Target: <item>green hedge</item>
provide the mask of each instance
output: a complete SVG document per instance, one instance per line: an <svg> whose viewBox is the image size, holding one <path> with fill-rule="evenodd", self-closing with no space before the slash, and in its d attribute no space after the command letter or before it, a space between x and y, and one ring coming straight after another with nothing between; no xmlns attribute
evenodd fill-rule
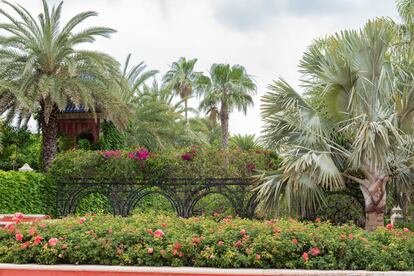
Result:
<svg viewBox="0 0 414 276"><path fill-rule="evenodd" d="M35 214L55 214L55 199L56 191L54 182L46 176L39 173L31 172L21 172L9 171L5 172L0 170L0 213L10 213L19 212Z"/></svg>
<svg viewBox="0 0 414 276"><path fill-rule="evenodd" d="M87 177L111 179L131 179L180 178L219 177L248 177L256 173L261 170L272 170L276 168L279 161L276 155L271 152L265 151L244 151L238 150L222 151L212 147L202 148L191 147L186 149L157 152L156 153L148 152L144 149L138 149L130 152L117 150L115 151L85 151L81 150L69 151L59 154L53 163L49 171L52 176L59 180L74 177ZM223 165L227 162L227 166Z"/></svg>
<svg viewBox="0 0 414 276"><path fill-rule="evenodd" d="M292 220L274 220L265 222L217 216L197 217L186 219L151 213L146 213L126 218L106 216L69 217L61 220L43 221L33 225L20 224L14 229L6 229L0 232L0 263L7 263L132 265L147 266L186 266L236 268L242 267L255 268L295 268L332 270L336 269L367 270L413 270L414 234L407 230L382 228L374 232L370 233L351 225L341 227L333 226L327 223L303 223Z"/></svg>

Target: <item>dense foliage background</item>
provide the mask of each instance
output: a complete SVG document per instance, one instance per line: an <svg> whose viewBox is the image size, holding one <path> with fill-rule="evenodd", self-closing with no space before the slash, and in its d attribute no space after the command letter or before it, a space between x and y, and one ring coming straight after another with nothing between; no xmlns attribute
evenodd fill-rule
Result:
<svg viewBox="0 0 414 276"><path fill-rule="evenodd" d="M0 170L0 213L7 213L22 212L36 214L55 214L55 195L56 193L54 181L45 175L39 173L29 172L16 172L12 171L6 172Z"/></svg>

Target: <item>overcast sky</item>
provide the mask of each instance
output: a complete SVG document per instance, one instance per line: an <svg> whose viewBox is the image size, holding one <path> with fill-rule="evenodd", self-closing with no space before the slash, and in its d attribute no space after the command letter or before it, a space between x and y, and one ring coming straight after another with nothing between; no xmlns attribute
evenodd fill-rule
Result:
<svg viewBox="0 0 414 276"><path fill-rule="evenodd" d="M65 0L62 18L67 19L77 13L87 10L93 10L99 12L99 17L89 20L87 24L108 26L118 31L109 39L100 39L92 45L92 48L109 53L122 63L128 53L132 53L132 60L137 63L143 61L152 69L158 69L163 74L172 62L183 56L189 58L198 57L196 71L207 71L212 63L221 63L240 64L246 67L249 74L254 76L258 86L254 108L249 110L247 116L235 112L231 114L230 129L233 134L260 133L261 128L260 111L260 98L265 92L272 80L282 77L297 88L299 75L297 65L306 47L316 38L348 28L360 28L368 19L379 16L387 16L397 20L397 15L393 0ZM41 10L41 0L16 0L37 15ZM50 3L58 3L58 0L49 0ZM193 101L194 108L198 105Z"/></svg>

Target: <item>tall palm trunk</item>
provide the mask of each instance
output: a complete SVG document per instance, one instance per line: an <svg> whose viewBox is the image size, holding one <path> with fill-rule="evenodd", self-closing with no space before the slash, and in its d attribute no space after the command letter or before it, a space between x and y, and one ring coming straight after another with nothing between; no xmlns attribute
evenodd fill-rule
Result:
<svg viewBox="0 0 414 276"><path fill-rule="evenodd" d="M188 107L188 101L186 98L184 102L185 107L185 111L184 109L185 115L185 121L187 125L188 123L188 109L187 111Z"/></svg>
<svg viewBox="0 0 414 276"><path fill-rule="evenodd" d="M364 197L365 204L366 222L365 226L367 231L374 231L376 228L384 225L384 214L386 206L386 184L388 180L388 176L381 174L373 174L369 173L365 173L367 177L361 184L360 182L360 188Z"/></svg>
<svg viewBox="0 0 414 276"><path fill-rule="evenodd" d="M44 112L41 112L41 116L42 142L42 163L44 170L48 170L51 164L57 153L57 134L58 130L57 125L57 111L53 110L50 115L48 121L46 121L44 116Z"/></svg>
<svg viewBox="0 0 414 276"><path fill-rule="evenodd" d="M222 132L222 148L223 150L227 150L228 149L229 129L229 111L227 103L222 103L220 112L220 116Z"/></svg>

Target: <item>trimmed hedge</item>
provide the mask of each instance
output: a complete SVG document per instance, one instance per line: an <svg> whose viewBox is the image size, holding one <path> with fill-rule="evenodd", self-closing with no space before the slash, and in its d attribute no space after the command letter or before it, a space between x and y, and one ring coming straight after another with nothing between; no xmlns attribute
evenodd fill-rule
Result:
<svg viewBox="0 0 414 276"><path fill-rule="evenodd" d="M32 172L21 172L9 171L5 172L0 170L0 213L8 213L21 212L35 214L55 214L55 200L56 190L54 182L49 178L43 174Z"/></svg>
<svg viewBox="0 0 414 276"><path fill-rule="evenodd" d="M70 217L60 220L43 221L32 225L18 225L14 228L0 230L0 263L76 264L137 265L144 266L184 266L236 268L240 267L259 268L298 268L331 270L335 269L394 270L414 270L414 234L407 229L382 228L371 233L351 225L339 227L326 223L303 223L292 220L273 220L264 222L252 220L235 219L218 215L186 219L151 213L126 218L107 216Z"/></svg>
<svg viewBox="0 0 414 276"><path fill-rule="evenodd" d="M273 170L278 166L279 160L273 152L259 150L255 151L245 151L237 150L223 151L210 147L204 148L192 147L186 149L165 151L153 153L143 148L128 152L119 150L113 151L88 151L78 150L65 152L57 156L49 170L50 175L57 179L65 179L75 177L83 177L113 179L135 179L182 178L192 178L233 177L238 178L248 177L254 174L259 170ZM227 166L224 165L226 161L227 159Z"/></svg>

